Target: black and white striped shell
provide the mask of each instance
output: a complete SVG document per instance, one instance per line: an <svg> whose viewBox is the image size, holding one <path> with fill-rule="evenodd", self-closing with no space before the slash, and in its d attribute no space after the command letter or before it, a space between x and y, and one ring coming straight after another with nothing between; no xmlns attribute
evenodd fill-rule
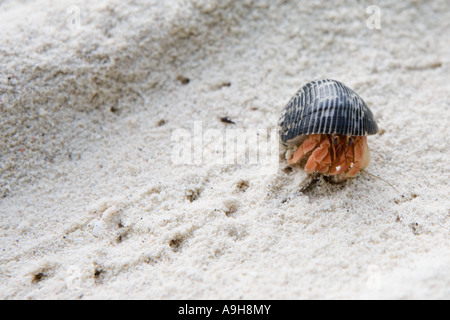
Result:
<svg viewBox="0 0 450 320"><path fill-rule="evenodd" d="M312 81L308 83L304 86L294 95L286 106L279 120L280 137L281 143L285 146L289 145L293 141L301 135L320 134L333 134L355 136L371 135L378 132L378 127L371 111L359 95L339 81L329 79Z"/></svg>

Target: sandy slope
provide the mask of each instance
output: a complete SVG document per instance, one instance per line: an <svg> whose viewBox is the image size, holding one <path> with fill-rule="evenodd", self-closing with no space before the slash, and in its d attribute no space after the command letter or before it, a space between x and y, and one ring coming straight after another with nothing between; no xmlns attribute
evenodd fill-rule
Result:
<svg viewBox="0 0 450 320"><path fill-rule="evenodd" d="M449 192L450 56L449 35L450 8L447 1L381 3L381 30L366 28L368 3L355 5L352 1L336 1L334 5L313 1L216 1L212 0L166 1L75 1L9 1L0 3L0 124L0 297L4 299L83 298L276 298L450 298L450 209ZM208 129L216 129L225 140L226 129L273 130L284 105L300 86L311 80L324 77L338 79L357 91L372 109L380 127L380 134L369 138L373 158L368 170L393 184L401 194L382 181L363 174L343 185L318 184L301 194L299 186L306 176L299 167L289 172L283 160L274 173L259 170L259 166L241 162L218 165L211 156L218 144L208 138ZM194 164L179 165L172 162L179 146L172 136L184 128L194 135L199 125L203 133L203 158L192 158ZM236 124L221 123L222 116L229 116Z"/></svg>

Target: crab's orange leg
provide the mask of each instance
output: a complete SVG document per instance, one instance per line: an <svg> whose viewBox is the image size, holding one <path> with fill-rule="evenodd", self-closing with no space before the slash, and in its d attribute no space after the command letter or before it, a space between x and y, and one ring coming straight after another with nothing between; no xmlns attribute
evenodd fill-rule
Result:
<svg viewBox="0 0 450 320"><path fill-rule="evenodd" d="M305 171L308 173L312 173L316 171L321 171L325 170L324 166L331 162L330 149L330 142L327 136L323 134L323 138L320 144L320 146L313 151L308 160L305 166Z"/></svg>
<svg viewBox="0 0 450 320"><path fill-rule="evenodd" d="M367 144L367 139L366 135L361 137L357 137L354 144L353 149L353 161L351 164L351 168L345 173L343 177L344 179L353 177L362 169L366 168L370 161L370 150Z"/></svg>
<svg viewBox="0 0 450 320"><path fill-rule="evenodd" d="M348 166L347 161L347 155L349 151L349 148L344 141L340 141L342 142L335 148L335 157L332 164L331 165L331 170L327 173L331 175L336 175L340 174L346 170L347 170Z"/></svg>
<svg viewBox="0 0 450 320"><path fill-rule="evenodd" d="M328 173L331 163L332 163L331 158L331 154L329 151L328 153L318 166L317 169L317 171L323 174L324 174Z"/></svg>
<svg viewBox="0 0 450 320"><path fill-rule="evenodd" d="M315 134L308 136L305 140L298 148L292 157L288 161L289 164L294 164L298 162L301 159L309 152L314 149L319 142L320 142L321 136L320 134Z"/></svg>

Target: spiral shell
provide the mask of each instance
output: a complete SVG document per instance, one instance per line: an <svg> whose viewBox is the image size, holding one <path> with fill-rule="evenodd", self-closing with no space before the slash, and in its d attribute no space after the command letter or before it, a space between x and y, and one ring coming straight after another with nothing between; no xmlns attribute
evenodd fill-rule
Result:
<svg viewBox="0 0 450 320"><path fill-rule="evenodd" d="M378 131L378 126L371 111L359 95L339 81L328 79L311 81L305 85L294 95L286 106L279 120L280 136L281 143L286 147L292 141L302 135L319 134L333 134L353 136L362 136L376 134Z"/></svg>

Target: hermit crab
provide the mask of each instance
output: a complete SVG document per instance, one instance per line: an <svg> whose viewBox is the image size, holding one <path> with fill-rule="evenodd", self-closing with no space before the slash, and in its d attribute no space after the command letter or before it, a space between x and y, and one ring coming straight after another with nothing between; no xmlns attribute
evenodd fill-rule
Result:
<svg viewBox="0 0 450 320"><path fill-rule="evenodd" d="M313 173L317 172L329 176L333 176L336 181L342 181L356 176L359 171L367 167L370 161L370 152L367 142L367 136L378 133L378 126L371 111L359 95L341 82L330 79L311 81L303 86L290 100L283 111L279 121L280 144L287 149L286 156L289 164L305 163L304 168L307 173Z"/></svg>

